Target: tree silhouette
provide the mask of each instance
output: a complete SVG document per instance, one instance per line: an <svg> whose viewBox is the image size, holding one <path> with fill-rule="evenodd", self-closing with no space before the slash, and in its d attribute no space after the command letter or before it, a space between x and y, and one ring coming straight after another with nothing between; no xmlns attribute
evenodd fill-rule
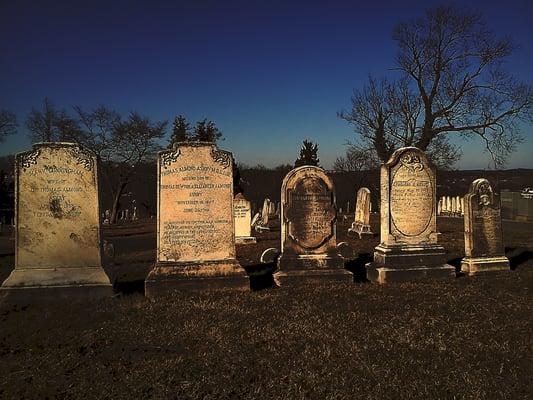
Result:
<svg viewBox="0 0 533 400"><path fill-rule="evenodd" d="M370 81L362 90L355 90L350 110L340 112L339 116L353 125L362 146L373 148L383 163L397 147L412 145L432 154L433 158L445 164L459 158L458 149L448 139L455 136L481 138L496 167L503 166L522 138L518 129L521 120L531 120L533 104L533 88L527 84L519 82L502 68L507 57L512 54L513 46L509 40L496 38L486 27L481 14L452 6L443 6L427 10L424 16L412 21L399 23L393 30L393 39L398 43L397 70L402 77L394 83Z"/></svg>
<svg viewBox="0 0 533 400"><path fill-rule="evenodd" d="M3 141L5 136L15 133L17 128L17 122L15 114L9 111L4 109L0 109L0 143Z"/></svg>
<svg viewBox="0 0 533 400"><path fill-rule="evenodd" d="M174 120L172 134L168 146L169 149L173 147L175 143L181 142L185 142L190 140L190 125L187 121L185 117L179 114Z"/></svg>
<svg viewBox="0 0 533 400"><path fill-rule="evenodd" d="M296 168L305 165L309 165L318 166L319 162L318 155L318 145L308 140L304 140L301 148L299 157L296 160L294 166Z"/></svg>

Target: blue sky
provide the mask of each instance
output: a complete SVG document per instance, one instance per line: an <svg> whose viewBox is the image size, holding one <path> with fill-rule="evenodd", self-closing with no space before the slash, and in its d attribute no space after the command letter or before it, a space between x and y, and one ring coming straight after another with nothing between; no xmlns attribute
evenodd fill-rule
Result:
<svg viewBox="0 0 533 400"><path fill-rule="evenodd" d="M124 113L136 110L157 120L170 120L179 113L194 121L205 118L214 120L227 138L219 146L234 152L238 161L252 165L259 163L269 166L295 161L302 140L308 138L319 143L319 156L324 167L329 168L336 157L343 154L345 140L354 137L351 128L336 116L336 112L349 105L352 89L363 85L369 73L379 77L388 73L394 66L396 47L390 32L397 22L419 16L426 7L441 3L434 1L371 2L341 1L291 3L278 1L190 1L38 2L19 0L0 2L0 106L16 112L21 126L20 133L1 144L0 155L23 150L30 146L24 131L24 119L33 106L38 107L46 95L58 106L68 108L78 105L88 109L102 103ZM511 0L506 2L470 1L469 6L483 10L489 26L498 34L511 36L519 46L506 67L522 80L533 85L533 30L531 20L533 5L531 1ZM464 142L461 168L486 168L490 159L482 153L480 142ZM533 126L524 126L526 141L514 155L509 166L533 168Z"/></svg>

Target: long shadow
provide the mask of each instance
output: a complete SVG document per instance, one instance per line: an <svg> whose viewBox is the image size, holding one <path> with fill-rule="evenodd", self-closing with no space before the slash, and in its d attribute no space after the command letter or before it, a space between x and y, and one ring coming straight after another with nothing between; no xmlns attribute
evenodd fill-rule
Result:
<svg viewBox="0 0 533 400"><path fill-rule="evenodd" d="M129 295L140 294L144 296L144 284L145 282L143 278L138 280L126 281L115 281L113 286L114 292L123 295Z"/></svg>
<svg viewBox="0 0 533 400"><path fill-rule="evenodd" d="M509 259L510 263L510 270L516 270L520 265L525 263L533 258L533 252L523 247L519 247L513 248L506 247L505 249L506 255Z"/></svg>
<svg viewBox="0 0 533 400"><path fill-rule="evenodd" d="M354 278L354 282L362 283L369 282L366 277L366 269L365 265L368 263L373 261L373 255L370 253L359 253L357 258L345 262L345 268L349 271L353 273Z"/></svg>
<svg viewBox="0 0 533 400"><path fill-rule="evenodd" d="M276 268L276 262L271 263L250 265L245 267L245 268L250 280L250 290L255 291L276 287L273 276L273 274Z"/></svg>
<svg viewBox="0 0 533 400"><path fill-rule="evenodd" d="M447 261L447 264L454 266L455 268L456 275L459 277L464 275L465 274L461 272L461 265L462 257L457 257Z"/></svg>

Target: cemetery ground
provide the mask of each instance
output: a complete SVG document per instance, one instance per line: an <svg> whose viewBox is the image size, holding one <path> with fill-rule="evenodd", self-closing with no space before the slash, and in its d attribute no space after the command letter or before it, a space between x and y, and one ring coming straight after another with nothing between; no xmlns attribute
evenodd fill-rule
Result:
<svg viewBox="0 0 533 400"><path fill-rule="evenodd" d="M116 297L105 300L22 306L2 306L0 310L0 398L83 398L87 399L152 398L419 398L423 399L446 398L529 398L533 390L532 311L531 292L533 280L533 223L504 221L504 242L513 270L473 277L463 276L444 282L391 284L384 286L364 282L364 268L379 240L379 223L377 215L372 215L373 239L360 240L345 237L352 218L337 224L338 241L348 241L358 255L346 264L355 273L354 284L317 284L293 288L272 288L272 265L259 266L259 258L264 248L279 247L279 229L257 235L257 244L237 246L238 259L251 273L255 291L221 290L176 293L156 300L149 300L142 295L143 281L155 258L155 223L148 222L105 228L104 237L115 246L114 263L105 270L115 281ZM464 250L462 218L438 218L439 242L447 249L450 263L458 267ZM13 242L5 228L0 240L0 279L4 281L13 266Z"/></svg>

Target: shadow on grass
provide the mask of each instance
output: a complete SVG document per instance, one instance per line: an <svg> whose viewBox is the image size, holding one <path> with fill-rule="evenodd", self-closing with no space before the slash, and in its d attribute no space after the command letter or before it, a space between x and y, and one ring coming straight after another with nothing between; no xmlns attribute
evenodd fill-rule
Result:
<svg viewBox="0 0 533 400"><path fill-rule="evenodd" d="M274 262L272 263L251 265L244 267L249 277L250 281L250 290L255 291L276 287L273 276L273 274L276 268L276 263Z"/></svg>
<svg viewBox="0 0 533 400"><path fill-rule="evenodd" d="M517 269L521 265L532 259L533 259L533 252L523 247L518 247L514 248L506 247L505 250L506 255L509 259L510 263L510 269L513 270Z"/></svg>
<svg viewBox="0 0 533 400"><path fill-rule="evenodd" d="M447 264L451 265L455 268L456 276L459 277L464 276L465 274L461 272L461 265L462 257L457 257L447 261Z"/></svg>
<svg viewBox="0 0 533 400"><path fill-rule="evenodd" d="M139 280L123 281L115 281L114 285L114 291L122 295L129 295L140 294L144 296L144 279L137 279Z"/></svg>
<svg viewBox="0 0 533 400"><path fill-rule="evenodd" d="M366 269L365 265L373 261L373 255L370 253L359 253L357 258L345 262L345 268L349 271L353 273L354 278L354 282L362 283L370 281L366 277Z"/></svg>

